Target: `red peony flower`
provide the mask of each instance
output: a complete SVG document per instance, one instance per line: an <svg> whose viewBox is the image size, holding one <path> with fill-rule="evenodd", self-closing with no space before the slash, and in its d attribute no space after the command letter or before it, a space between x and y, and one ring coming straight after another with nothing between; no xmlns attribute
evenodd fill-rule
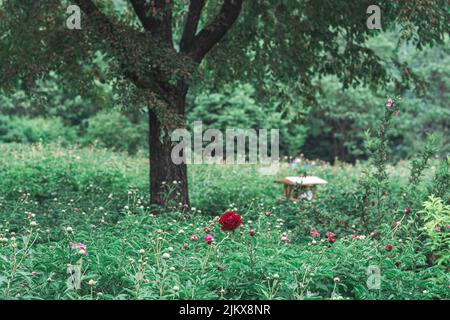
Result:
<svg viewBox="0 0 450 320"><path fill-rule="evenodd" d="M391 251L393 249L393 245L391 244L387 244L385 248L386 248L387 251Z"/></svg>
<svg viewBox="0 0 450 320"><path fill-rule="evenodd" d="M225 269L220 265L219 264L217 268L219 271L223 271Z"/></svg>
<svg viewBox="0 0 450 320"><path fill-rule="evenodd" d="M407 207L404 209L404 213L407 215L409 215L411 212L411 208L409 207Z"/></svg>
<svg viewBox="0 0 450 320"><path fill-rule="evenodd" d="M236 212L230 211L228 211L223 214L219 220L219 224L222 225L221 230L226 231L232 231L236 229L240 226L242 225L242 220L241 215L234 213Z"/></svg>
<svg viewBox="0 0 450 320"><path fill-rule="evenodd" d="M251 229L250 231L249 229L249 234L250 236L254 236L256 230L255 229Z"/></svg>

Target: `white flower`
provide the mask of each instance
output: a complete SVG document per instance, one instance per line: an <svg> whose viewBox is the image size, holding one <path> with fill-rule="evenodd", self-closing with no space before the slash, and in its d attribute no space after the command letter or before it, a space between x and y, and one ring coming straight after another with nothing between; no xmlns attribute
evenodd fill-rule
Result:
<svg viewBox="0 0 450 320"><path fill-rule="evenodd" d="M178 292L180 289L181 288L177 285L176 284L173 288L173 291Z"/></svg>
<svg viewBox="0 0 450 320"><path fill-rule="evenodd" d="M91 278L88 282L89 287L90 286L92 286L96 285L96 281L92 279Z"/></svg>
<svg viewBox="0 0 450 320"><path fill-rule="evenodd" d="M140 249L139 252L141 254L145 254L145 250L144 249Z"/></svg>
<svg viewBox="0 0 450 320"><path fill-rule="evenodd" d="M30 224L31 227L36 227L38 225L36 221L31 221Z"/></svg>
<svg viewBox="0 0 450 320"><path fill-rule="evenodd" d="M73 228L69 226L69 227L66 228L66 232L73 232Z"/></svg>
<svg viewBox="0 0 450 320"><path fill-rule="evenodd" d="M341 281L339 277L335 277L334 280L335 283L339 283Z"/></svg>
<svg viewBox="0 0 450 320"><path fill-rule="evenodd" d="M173 247L168 247L168 251L172 252L174 249Z"/></svg>
<svg viewBox="0 0 450 320"><path fill-rule="evenodd" d="M273 277L275 279L279 279L280 278L279 274L274 274Z"/></svg>
<svg viewBox="0 0 450 320"><path fill-rule="evenodd" d="M169 270L171 271L175 271L175 267L170 267Z"/></svg>
<svg viewBox="0 0 450 320"><path fill-rule="evenodd" d="M163 258L167 260L170 259L170 254L168 253L164 253L162 256Z"/></svg>

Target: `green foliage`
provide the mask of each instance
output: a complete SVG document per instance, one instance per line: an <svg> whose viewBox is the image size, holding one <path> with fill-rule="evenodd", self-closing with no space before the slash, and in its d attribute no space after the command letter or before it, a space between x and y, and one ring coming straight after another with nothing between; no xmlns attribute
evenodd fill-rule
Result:
<svg viewBox="0 0 450 320"><path fill-rule="evenodd" d="M0 114L0 141L5 142L32 143L42 142L45 143L60 142L64 144L68 144L75 141L76 131L72 128L65 127L60 118L39 118L17 117L1 116Z"/></svg>
<svg viewBox="0 0 450 320"><path fill-rule="evenodd" d="M426 249L432 254L434 259L436 259L436 263L447 265L450 263L450 254L449 250L450 246L450 205L445 205L442 199L430 196L429 200L424 202L423 206L423 210L419 211L420 217L424 222L423 229L427 234L428 236L426 243Z"/></svg>
<svg viewBox="0 0 450 320"><path fill-rule="evenodd" d="M430 187L430 194L446 199L450 198L450 156L447 156L447 158L443 159L436 173L434 179L434 183Z"/></svg>
<svg viewBox="0 0 450 320"><path fill-rule="evenodd" d="M117 111L105 111L97 114L87 120L85 133L83 137L83 144L95 144L100 147L104 148L108 148L115 151L127 151L130 153L135 153L139 150L144 150L147 146L147 140L144 138L148 136L148 121L141 122L139 118L138 123L132 123L128 117Z"/></svg>
<svg viewBox="0 0 450 320"><path fill-rule="evenodd" d="M228 86L218 92L200 92L192 103L193 106L188 111L188 120L190 125L195 121L202 121L205 130L209 128L219 129L223 132L230 128L255 129L257 133L259 129L278 129L280 136L280 150L281 154L290 155L295 155L303 144L307 128L303 116L306 112L305 108L301 105L297 105L293 107L281 106L274 101L272 105L265 105L255 99L256 91L250 84L237 84L233 86Z"/></svg>
<svg viewBox="0 0 450 320"><path fill-rule="evenodd" d="M448 37L442 45L424 48L420 53L409 46L402 46L396 52L395 47L395 38L392 33L383 33L370 41L370 46L379 54L383 54L388 59L399 59L408 63L413 73L417 74L425 85L425 89L416 87L412 89L404 88L400 78L386 84L391 92L397 92L405 99L399 116L392 119L394 124L389 133L389 158L393 162L406 158L413 157L424 149L427 135L434 134L436 138L436 144L443 158L450 152L448 138L450 136L448 119L450 119L449 110L447 106L448 94L448 75L450 70L445 62L448 57ZM308 116L308 133L305 144L302 148L303 153L310 158L318 158L333 162L336 157L343 161L353 162L357 159L363 159L369 156L364 146L365 137L364 132L368 129L375 129L374 125L383 112L381 107L388 98L384 89L359 86L343 90L343 85L336 77L327 76L315 81L322 91L316 96L317 104L312 108Z"/></svg>

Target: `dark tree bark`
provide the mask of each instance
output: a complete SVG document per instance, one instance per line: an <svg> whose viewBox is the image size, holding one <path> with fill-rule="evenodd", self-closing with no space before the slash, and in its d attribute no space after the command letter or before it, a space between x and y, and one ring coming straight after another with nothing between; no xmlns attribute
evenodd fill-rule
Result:
<svg viewBox="0 0 450 320"><path fill-rule="evenodd" d="M171 160L172 144L169 138L160 139L160 135L162 128L162 124L153 110L149 106L148 110L149 118L149 139L150 161L150 187L151 203L166 208L170 201L175 202L174 205L181 203L184 207L189 207L189 199L187 173L187 165L184 163L177 165ZM185 108L185 101L188 88L186 83L182 82L177 85L175 92L172 95L173 103L176 107L179 116L184 116ZM168 193L169 189L175 189L172 193ZM177 183L174 185L174 180Z"/></svg>

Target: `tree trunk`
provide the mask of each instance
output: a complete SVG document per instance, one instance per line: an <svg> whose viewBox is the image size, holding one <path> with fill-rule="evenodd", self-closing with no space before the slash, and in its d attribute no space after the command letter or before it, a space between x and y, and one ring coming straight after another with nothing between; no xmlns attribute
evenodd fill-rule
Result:
<svg viewBox="0 0 450 320"><path fill-rule="evenodd" d="M171 158L172 144L170 140L170 132L160 141L161 125L160 121L154 112L149 108L149 141L150 163L150 188L151 204L157 205L163 208L177 206L181 203L185 208L189 208L189 200L187 174L187 167L185 163L178 165L174 164ZM181 83L176 86L175 91L169 99L173 102L179 116L184 119L185 107L185 100L188 87L185 83Z"/></svg>

